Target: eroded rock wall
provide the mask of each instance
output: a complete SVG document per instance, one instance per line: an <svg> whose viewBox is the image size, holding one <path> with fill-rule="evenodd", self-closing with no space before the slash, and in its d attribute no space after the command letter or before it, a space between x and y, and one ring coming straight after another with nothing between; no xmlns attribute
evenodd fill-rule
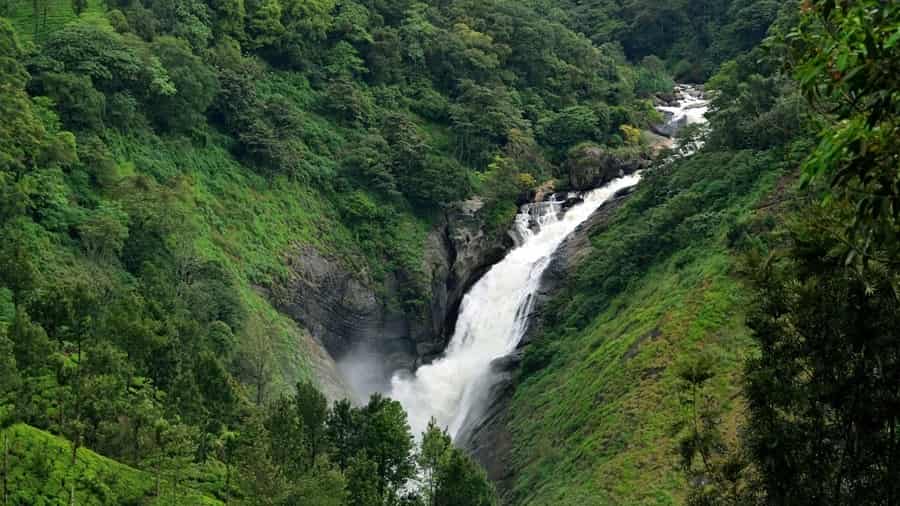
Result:
<svg viewBox="0 0 900 506"><path fill-rule="evenodd" d="M372 391L385 390L391 373L399 369L411 369L441 353L452 333L461 300L466 291L490 266L499 261L512 245L512 239L505 234L490 235L486 232L481 214L482 202L471 200L449 207L424 243L423 268L430 281L429 305L422 314L407 314L398 305L401 281L390 275L379 286L364 273L350 267L340 259L325 255L311 247L299 247L288 261L292 273L287 284L279 289L274 301L278 307L303 325L339 365L343 376L361 398Z"/></svg>

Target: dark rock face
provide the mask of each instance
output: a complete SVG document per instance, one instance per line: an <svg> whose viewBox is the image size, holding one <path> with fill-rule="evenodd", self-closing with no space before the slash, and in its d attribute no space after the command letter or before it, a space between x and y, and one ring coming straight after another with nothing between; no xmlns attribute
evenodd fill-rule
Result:
<svg viewBox="0 0 900 506"><path fill-rule="evenodd" d="M444 222L435 233L442 234L446 256L446 275L442 276L443 268L434 263L436 268L432 270L432 292L433 300L430 319L436 335L440 336L439 346L428 350L432 356L445 348L446 341L453 333L460 304L465 293L491 266L500 261L515 243L509 233L493 234L486 232L483 217L479 212L483 206L483 202L477 198L457 204L446 212ZM430 255L435 259L441 255Z"/></svg>
<svg viewBox="0 0 900 506"><path fill-rule="evenodd" d="M576 149L570 156L566 163L569 172L571 188L575 190L587 190L599 187L614 179L634 172L644 168L649 164L649 160L638 156L625 157L614 154L601 147L592 145L586 145Z"/></svg>
<svg viewBox="0 0 900 506"><path fill-rule="evenodd" d="M491 364L492 372L497 380L493 388L488 392L484 410L467 423L461 430L456 442L468 449L475 459L484 466L490 479L496 483L501 494L511 486L514 478L514 470L510 461L513 441L508 426L508 408L515 391L518 380L520 362L526 346L542 333L544 314L548 301L559 292L568 277L587 256L593 253L589 237L607 227L615 213L633 192L634 186L618 192L587 219L560 245L542 276L540 289L535 295L535 302L529 318L529 326L516 352L506 357L496 360Z"/></svg>
<svg viewBox="0 0 900 506"><path fill-rule="evenodd" d="M673 113L667 111L663 111L664 119L662 123L650 125L650 130L659 135L670 138L674 137L678 130L687 125L687 117L680 117L677 121L673 121L674 116Z"/></svg>
<svg viewBox="0 0 900 506"><path fill-rule="evenodd" d="M413 352L407 338L410 330L404 314L380 300L375 289L368 280L349 269L339 260L327 257L312 248L302 248L288 261L293 273L282 300L278 301L279 309L299 321L324 347L332 357L338 358L350 352L356 345L369 340L378 340L370 344L376 345L389 362L404 363Z"/></svg>
<svg viewBox="0 0 900 506"><path fill-rule="evenodd" d="M442 351L453 330L460 303L465 292L489 267L501 259L512 244L512 239L505 235L491 237L486 234L480 213L482 202L474 200L459 204L447 210L442 220L426 239L423 268L430 278L429 305L422 314L408 314L398 307L400 281L391 275L379 287L365 274L349 267L339 259L326 256L311 247L300 248L288 261L293 273L288 282L273 298L276 306L302 324L336 361L352 355L361 363L365 362L366 376L358 382L374 389L386 385L391 373L399 369L412 369L423 361L428 361ZM358 371L342 369L345 377L355 375ZM357 370L362 365L350 365Z"/></svg>
<svg viewBox="0 0 900 506"><path fill-rule="evenodd" d="M521 350L491 362L491 373L495 382L486 394L488 401L484 410L476 416L469 419L455 442L469 451L473 458L484 466L488 476L497 486L500 492L512 486L513 470L508 461L513 445L511 433L507 430L508 414L508 405L515 391L517 372L523 354Z"/></svg>
<svg viewBox="0 0 900 506"><path fill-rule="evenodd" d="M568 197L562 204L561 209L566 210L576 205L583 203L584 199L580 197Z"/></svg>

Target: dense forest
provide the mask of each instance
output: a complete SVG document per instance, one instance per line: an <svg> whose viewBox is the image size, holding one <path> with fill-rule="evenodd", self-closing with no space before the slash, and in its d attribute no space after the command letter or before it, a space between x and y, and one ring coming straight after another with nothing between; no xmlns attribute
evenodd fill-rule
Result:
<svg viewBox="0 0 900 506"><path fill-rule="evenodd" d="M780 2L765 0L650 1L380 0L0 0L0 493L4 504L304 504L317 505L666 504L900 505L900 145L900 6L880 0ZM358 405L321 394L310 332L275 308L291 273L285 259L299 245L327 253L375 285L400 280L390 302L415 319L428 304L430 280L423 268L424 238L448 204L477 197L488 235L504 234L520 205L542 187L567 188L569 169L590 146L616 159L650 161L656 150L647 131L676 82L704 82L712 101L708 129L685 129L683 142L703 138L705 147L690 156L676 153L645 171L644 180L606 229L591 236L592 253L549 304L542 333L525 349L509 417L513 478L497 486L441 426L413 435L401 404L378 394Z"/></svg>

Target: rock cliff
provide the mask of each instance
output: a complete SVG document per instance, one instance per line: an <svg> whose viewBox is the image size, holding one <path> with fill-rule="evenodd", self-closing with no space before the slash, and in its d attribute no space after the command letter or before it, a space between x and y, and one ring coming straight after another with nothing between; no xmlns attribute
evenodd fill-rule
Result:
<svg viewBox="0 0 900 506"><path fill-rule="evenodd" d="M404 368L411 369L439 354L452 334L459 305L467 289L512 246L512 239L504 234L489 235L486 231L481 215L482 201L471 200L449 207L427 238L424 247L423 268L430 281L429 305L422 314L408 314L398 307L400 281L391 275L379 286L364 274L350 268L341 260L324 254L311 247L299 247L289 259L291 276L274 301L279 308L302 324L336 362L355 356L342 371L345 377L365 374L365 378L356 378L368 391L355 391L360 398L375 390L382 390L393 371ZM352 389L355 380L351 377L347 379Z"/></svg>
<svg viewBox="0 0 900 506"><path fill-rule="evenodd" d="M650 162L649 157L642 156L640 153L628 154L615 153L603 147L591 144L586 144L573 149L570 153L565 165L569 173L570 187L574 190L582 191L600 187L614 179L647 167Z"/></svg>

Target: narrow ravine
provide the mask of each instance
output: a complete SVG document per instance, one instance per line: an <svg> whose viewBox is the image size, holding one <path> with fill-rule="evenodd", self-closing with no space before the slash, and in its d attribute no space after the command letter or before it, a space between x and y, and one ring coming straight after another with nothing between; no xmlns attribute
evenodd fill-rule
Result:
<svg viewBox="0 0 900 506"><path fill-rule="evenodd" d="M490 368L491 362L515 350L527 329L527 319L543 273L560 244L583 222L618 191L636 184L640 178L638 173L617 178L604 186L578 195L583 201L565 211L562 199L524 205L517 216L512 233L517 240L516 246L475 284L463 299L454 333L444 354L436 360L412 372L399 370L392 378L390 396L400 401L408 412L409 421L414 434L421 434L432 417L453 436L457 436L468 418L480 408L492 383ZM678 126L703 121L706 103L690 89L677 89L681 102L676 106L661 108L667 113L667 121Z"/></svg>

